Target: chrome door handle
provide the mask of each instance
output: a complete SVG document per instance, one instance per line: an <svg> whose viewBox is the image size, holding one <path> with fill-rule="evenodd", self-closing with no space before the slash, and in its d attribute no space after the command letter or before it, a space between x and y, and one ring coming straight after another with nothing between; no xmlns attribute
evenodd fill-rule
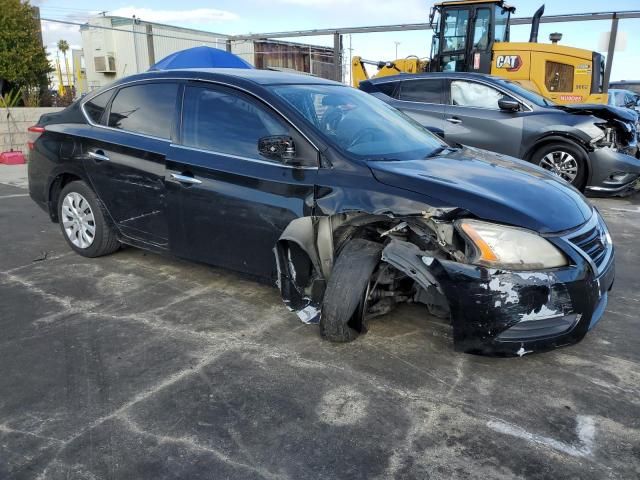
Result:
<svg viewBox="0 0 640 480"><path fill-rule="evenodd" d="M108 161L111 159L110 158L102 153L94 152L91 151L87 153L89 157L97 161Z"/></svg>
<svg viewBox="0 0 640 480"><path fill-rule="evenodd" d="M190 176L183 175L181 174L172 173L171 172L170 177L178 182L182 183L191 184L200 184L203 182L202 181Z"/></svg>
<svg viewBox="0 0 640 480"><path fill-rule="evenodd" d="M461 124L462 122L463 121L458 118L453 117L451 118L447 118L446 120L451 123L454 124Z"/></svg>

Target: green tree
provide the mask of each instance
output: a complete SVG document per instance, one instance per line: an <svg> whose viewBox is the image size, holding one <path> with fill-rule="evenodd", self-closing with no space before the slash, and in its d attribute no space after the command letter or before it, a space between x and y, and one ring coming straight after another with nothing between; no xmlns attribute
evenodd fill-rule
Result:
<svg viewBox="0 0 640 480"><path fill-rule="evenodd" d="M62 39L58 41L57 46L58 50L63 54L65 65L65 73L66 71L68 89L71 90L71 82L69 69L69 65L67 59L67 55L66 53L69 49L69 43L65 40Z"/></svg>
<svg viewBox="0 0 640 480"><path fill-rule="evenodd" d="M2 6L0 10L0 84L3 80L11 83L25 92L34 91L47 84L47 75L52 69L47 58L45 50L42 45L38 23L34 18L34 13L28 1L23 2L19 0L1 0Z"/></svg>

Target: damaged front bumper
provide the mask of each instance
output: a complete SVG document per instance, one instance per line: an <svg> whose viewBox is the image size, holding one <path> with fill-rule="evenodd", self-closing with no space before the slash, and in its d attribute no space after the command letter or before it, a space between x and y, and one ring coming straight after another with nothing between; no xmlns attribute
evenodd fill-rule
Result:
<svg viewBox="0 0 640 480"><path fill-rule="evenodd" d="M609 148L600 148L590 153L591 175L586 189L590 194L605 196L622 196L631 194L640 189L640 159L637 158L638 154L636 149L632 151L619 151Z"/></svg>
<svg viewBox="0 0 640 480"><path fill-rule="evenodd" d="M447 301L453 333L454 348L459 351L495 355L520 355L547 350L579 342L600 319L605 311L609 291L612 287L615 275L614 250L604 226L595 213L591 220L576 231L547 238L570 258L570 264L565 267L532 271L507 271L440 258L436 258L407 242L393 241L383 250L382 260L403 271L424 289L435 286Z"/></svg>
<svg viewBox="0 0 640 480"><path fill-rule="evenodd" d="M506 272L444 260L436 260L432 269L448 300L453 328L454 346L458 351L498 355L523 355L527 353L547 350L578 342L597 322L605 310L608 292L612 286L615 274L613 254L608 263L596 277L585 264L581 267L576 266L544 272Z"/></svg>

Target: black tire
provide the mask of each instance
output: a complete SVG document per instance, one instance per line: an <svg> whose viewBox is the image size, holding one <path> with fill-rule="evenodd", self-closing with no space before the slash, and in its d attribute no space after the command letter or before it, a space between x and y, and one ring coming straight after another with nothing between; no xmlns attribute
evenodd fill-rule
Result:
<svg viewBox="0 0 640 480"><path fill-rule="evenodd" d="M66 185L59 194L57 209L59 222L63 236L71 248L77 253L83 256L92 258L107 255L114 252L119 249L120 245L115 230L111 224L107 219L107 215L103 206L91 188L84 181L73 181ZM93 225L96 231L89 246L83 248L73 243L65 228L64 221L66 217L63 211L63 204L64 200L68 195L75 193L81 195L87 202L93 215Z"/></svg>
<svg viewBox="0 0 640 480"><path fill-rule="evenodd" d="M381 258L382 245L374 242L362 239L353 239L344 246L334 265L325 291L320 320L320 331L323 337L333 342L349 342L355 340L359 334L366 332L366 325L362 323L364 298L372 275Z"/></svg>
<svg viewBox="0 0 640 480"><path fill-rule="evenodd" d="M531 157L531 162L553 173L559 174L548 166L548 162L544 161L547 156L554 157L559 160L562 154L568 154L575 160L577 167L577 171L574 179L569 182L580 191L584 191L586 185L587 175L587 165L586 154L582 148L577 145L566 142L552 142L544 145L537 149ZM569 181L566 177L565 181Z"/></svg>

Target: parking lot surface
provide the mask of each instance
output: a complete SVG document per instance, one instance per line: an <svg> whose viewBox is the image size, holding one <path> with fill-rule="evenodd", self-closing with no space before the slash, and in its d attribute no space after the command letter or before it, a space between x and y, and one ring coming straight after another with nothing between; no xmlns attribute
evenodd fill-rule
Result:
<svg viewBox="0 0 640 480"><path fill-rule="evenodd" d="M509 359L474 356L453 352L448 327L418 306L406 305L372 323L369 334L350 344L332 344L321 339L317 327L304 325L284 307L277 290L228 272L128 247L109 257L86 259L70 252L57 226L29 198L23 181L5 181L0 190L0 479L285 479L358 478L628 479L640 477L640 283L639 274L640 198L594 200L608 221L617 249L617 278L604 319L580 344L551 352Z"/></svg>

